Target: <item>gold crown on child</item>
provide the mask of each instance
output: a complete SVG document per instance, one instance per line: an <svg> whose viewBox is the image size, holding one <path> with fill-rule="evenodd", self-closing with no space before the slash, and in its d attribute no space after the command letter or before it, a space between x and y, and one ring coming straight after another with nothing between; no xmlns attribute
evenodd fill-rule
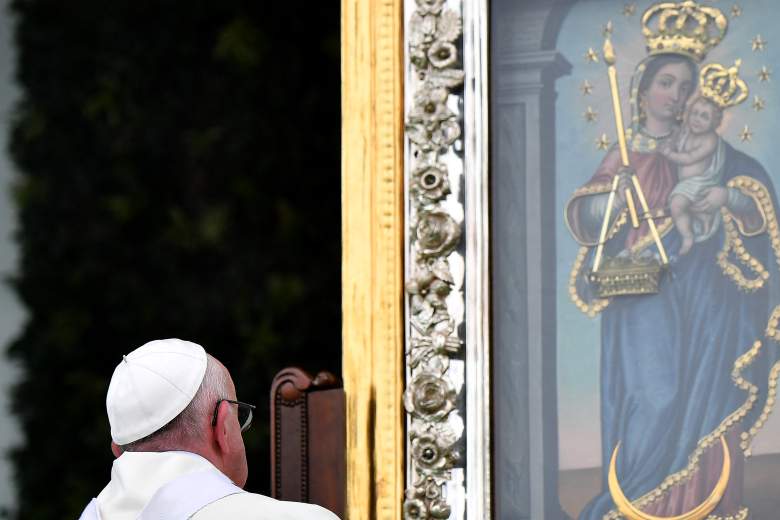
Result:
<svg viewBox="0 0 780 520"><path fill-rule="evenodd" d="M726 33L728 21L725 15L716 7L700 5L696 1L688 0L681 2L662 2L653 5L645 11L641 21L643 34L646 39L647 49L650 55L665 53L683 54L699 62L703 60L708 51L720 43Z"/></svg>
<svg viewBox="0 0 780 520"><path fill-rule="evenodd" d="M745 81L738 76L741 60L737 59L734 65L728 68L718 63L711 63L703 66L700 72L700 85L701 95L713 102L721 108L725 108L736 105L744 101L748 96L749 91Z"/></svg>

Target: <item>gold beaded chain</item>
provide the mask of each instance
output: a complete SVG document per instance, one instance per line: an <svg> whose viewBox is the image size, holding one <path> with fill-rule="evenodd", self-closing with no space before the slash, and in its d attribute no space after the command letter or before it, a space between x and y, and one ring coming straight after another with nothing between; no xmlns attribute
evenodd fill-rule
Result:
<svg viewBox="0 0 780 520"><path fill-rule="evenodd" d="M749 510L747 507L743 507L734 515L721 516L712 514L708 516L705 520L747 520L749 516Z"/></svg>
<svg viewBox="0 0 780 520"><path fill-rule="evenodd" d="M581 273L582 268L588 252L589 247L585 246L580 248L575 259L569 278L569 284L568 291L571 300L580 311L592 318L604 310L609 305L609 299L595 299L589 304L585 302L579 294L577 288L577 281ZM627 221L627 212L624 208L619 214L608 235L607 240L612 239Z"/></svg>
<svg viewBox="0 0 780 520"><path fill-rule="evenodd" d="M655 244L655 240L651 233L648 233L643 236L631 247L630 251L631 255L636 255L647 247ZM670 217L663 218L665 213L663 209L658 209L653 216L656 219L662 219L658 225L658 232L662 237L671 229L673 222Z"/></svg>
<svg viewBox="0 0 780 520"><path fill-rule="evenodd" d="M751 256L744 246L737 228L734 224L733 217L727 208L721 209L725 231L725 238L722 250L718 253L717 260L724 274L736 284L740 290L747 292L753 292L761 288L769 278L769 273L757 259ZM757 277L749 280L743 273L742 269L730 261L728 257L731 250L745 267L750 269Z"/></svg>
<svg viewBox="0 0 780 520"><path fill-rule="evenodd" d="M752 440L763 427L771 414L776 400L778 377L780 377L780 362L776 362L770 372L769 381L769 385L766 402L760 415L754 424L750 427L748 431L742 433L740 445L744 452L746 457L751 456L750 445Z"/></svg>
<svg viewBox="0 0 780 520"><path fill-rule="evenodd" d="M742 439L741 446L748 457L750 454L749 447L752 440L758 432L765 424L772 412L777 396L778 379L780 379L780 360L773 365L770 371L768 385L767 398L761 414L757 420L751 428L741 436ZM780 342L780 332L777 327L780 320L780 306L777 306L773 311L768 322L765 333L767 338L775 342Z"/></svg>
<svg viewBox="0 0 780 520"><path fill-rule="evenodd" d="M610 300L607 298L599 298L595 299L589 304L584 301L579 295L577 287L577 280L580 275L581 269L589 249L588 247L581 247L578 252L572 269L570 273L568 291L571 300L578 309L589 317L594 318L608 306Z"/></svg>
<svg viewBox="0 0 780 520"><path fill-rule="evenodd" d="M724 274L728 277L742 290L749 292L753 292L764 286L770 275L768 271L759 260L753 257L746 249L740 235L754 236L768 230L771 244L777 258L780 259L780 237L773 205L767 189L759 181L745 176L738 176L728 182L727 186L731 188L737 188L744 194L752 198L763 218L763 224L759 230L751 232L746 231L740 220L733 215L729 209L725 207L721 208L725 232L725 238L722 250L718 253L717 260ZM756 276L750 279L745 276L742 269L729 260L729 255L732 251L745 268L750 269Z"/></svg>

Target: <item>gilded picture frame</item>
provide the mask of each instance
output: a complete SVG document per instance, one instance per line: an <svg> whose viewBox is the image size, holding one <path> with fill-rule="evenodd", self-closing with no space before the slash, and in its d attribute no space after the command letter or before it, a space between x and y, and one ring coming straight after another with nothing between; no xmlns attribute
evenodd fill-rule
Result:
<svg viewBox="0 0 780 520"><path fill-rule="evenodd" d="M342 229L343 371L347 405L347 518L401 519L404 454L404 432L402 418L403 364L403 155L402 8L400 0L342 0L342 180L343 200Z"/></svg>
<svg viewBox="0 0 780 520"><path fill-rule="evenodd" d="M409 56L409 33L410 17L401 17L427 5L413 2L342 2L343 152L343 212L344 377L347 394L348 462L347 506L349 518L400 518L414 514L413 490L415 485L408 431L415 399L409 387L413 378L405 350L412 341L408 317L412 294L415 237L410 237L408 222L417 218L409 202L413 151L403 132L414 104L414 92L405 86L414 72ZM451 363L463 390L457 406L462 414L468 404L486 410L482 415L472 414L468 421L471 442L461 455L461 438L449 453L454 457L436 484L445 486L451 470L460 468L461 480L440 503L448 509L454 493L462 495L455 514L462 518L468 506L470 518L484 515L489 505L489 408L486 404L489 387L464 381L487 381L489 364L480 351L472 350ZM456 234L465 226L469 237L464 245L452 241L443 248L456 257L458 284L484 284L487 276L486 245L478 246L476 240L487 241L486 219L463 215L463 197L470 197L469 211L482 212L487 199L486 182L473 175L460 181L474 184L452 204L461 207ZM473 119L468 143L459 138L459 146L466 147L471 167L486 175L486 82L480 81L466 94L462 88L450 96L450 103L469 103L469 116L459 109L458 126L467 118ZM460 291L454 298L460 299L460 326L466 318L484 326L450 331L456 343L486 342L488 315L477 309L486 308L487 293ZM461 22L465 7L458 2L449 2L448 11L454 15L448 43L486 45L486 5L475 3L464 34ZM481 489L482 500L470 499L466 505L462 475L466 455L474 461L469 476L471 487ZM466 66L468 75L486 76L485 56L470 54ZM480 271L464 271L465 261L483 266ZM464 63L459 48L457 64Z"/></svg>

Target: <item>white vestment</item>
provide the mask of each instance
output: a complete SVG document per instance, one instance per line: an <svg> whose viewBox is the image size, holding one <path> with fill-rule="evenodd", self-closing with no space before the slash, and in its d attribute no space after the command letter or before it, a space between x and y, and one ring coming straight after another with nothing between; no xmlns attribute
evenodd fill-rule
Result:
<svg viewBox="0 0 780 520"><path fill-rule="evenodd" d="M258 520L339 520L336 515L316 505L279 501L262 495L245 492L236 486L203 457L187 452L173 451L169 452L126 452L114 461L111 473L111 481L87 507L81 517L82 520L184 520L188 518L195 520L214 520L235 519Z"/></svg>

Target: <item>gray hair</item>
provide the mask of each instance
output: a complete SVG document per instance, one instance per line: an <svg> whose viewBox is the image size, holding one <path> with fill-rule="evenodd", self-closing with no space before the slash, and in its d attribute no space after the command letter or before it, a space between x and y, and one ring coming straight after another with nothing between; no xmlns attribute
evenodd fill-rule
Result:
<svg viewBox="0 0 780 520"><path fill-rule="evenodd" d="M189 405L173 419L160 429L140 439L118 447L123 451L145 451L149 452L166 451L181 449L192 441L200 441L205 440L205 430L204 425L210 424L213 411L217 401L229 397L229 377L226 369L212 356L208 355L206 369L202 383Z"/></svg>

